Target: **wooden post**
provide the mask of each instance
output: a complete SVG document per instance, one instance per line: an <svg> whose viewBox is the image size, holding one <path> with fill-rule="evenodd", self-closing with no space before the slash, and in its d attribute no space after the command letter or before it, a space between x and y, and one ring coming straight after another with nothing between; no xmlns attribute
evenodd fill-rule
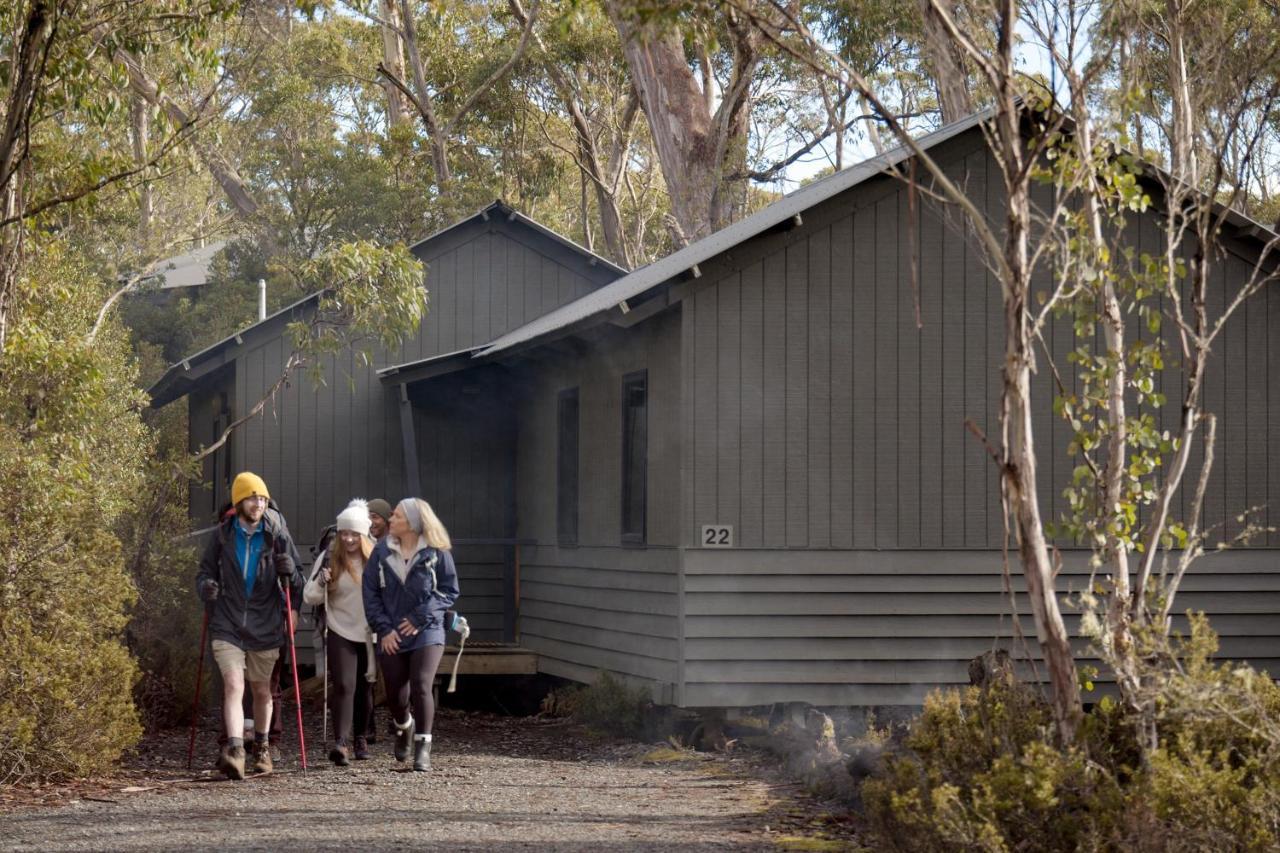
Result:
<svg viewBox="0 0 1280 853"><path fill-rule="evenodd" d="M412 405L407 392L407 383L400 383L400 414L406 493L411 496L420 497L422 492Z"/></svg>
<svg viewBox="0 0 1280 853"><path fill-rule="evenodd" d="M508 541L503 548L504 559L503 612L503 640L507 643L515 643L518 639L519 585L519 546L515 542L517 534L516 491L517 440L518 428L513 417L508 432L508 469L504 524L504 536Z"/></svg>

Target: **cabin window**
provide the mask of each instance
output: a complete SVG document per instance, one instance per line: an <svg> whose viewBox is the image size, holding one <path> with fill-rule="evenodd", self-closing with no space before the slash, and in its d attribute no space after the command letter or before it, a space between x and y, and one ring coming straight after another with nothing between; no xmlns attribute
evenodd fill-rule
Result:
<svg viewBox="0 0 1280 853"><path fill-rule="evenodd" d="M577 544L578 538L579 478L579 391L577 387L561 391L558 398L557 510L557 531L559 543L563 545Z"/></svg>
<svg viewBox="0 0 1280 853"><path fill-rule="evenodd" d="M622 385L622 466L622 542L632 544L645 543L646 526L647 440L647 370L624 375Z"/></svg>

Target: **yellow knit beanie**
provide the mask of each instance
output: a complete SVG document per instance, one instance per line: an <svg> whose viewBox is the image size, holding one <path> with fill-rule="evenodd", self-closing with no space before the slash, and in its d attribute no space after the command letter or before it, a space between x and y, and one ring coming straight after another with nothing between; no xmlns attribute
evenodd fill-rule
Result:
<svg viewBox="0 0 1280 853"><path fill-rule="evenodd" d="M242 472L236 476L232 486L232 504L238 506L240 502L251 496L258 495L270 498L265 482L257 475L250 472Z"/></svg>

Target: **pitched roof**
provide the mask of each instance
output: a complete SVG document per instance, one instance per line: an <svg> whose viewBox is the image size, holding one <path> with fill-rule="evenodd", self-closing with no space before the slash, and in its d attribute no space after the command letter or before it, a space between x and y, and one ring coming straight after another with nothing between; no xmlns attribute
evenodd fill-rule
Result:
<svg viewBox="0 0 1280 853"><path fill-rule="evenodd" d="M157 264L153 273L147 277L148 281L160 279L160 289L164 290L200 286L208 283L208 268L215 255L227 245L227 241L216 241L161 261Z"/></svg>
<svg viewBox="0 0 1280 853"><path fill-rule="evenodd" d="M496 339L480 352L476 357L490 356L578 323L636 297L705 261L802 213L828 199L884 172L909 158L912 152L905 146L900 146L800 188L757 212L576 300L546 314ZM992 115L992 110L984 110L925 135L915 142L921 148L927 150L974 128Z"/></svg>
<svg viewBox="0 0 1280 853"><path fill-rule="evenodd" d="M226 362L225 354L233 344L241 343L245 335L263 330L276 324L282 328L298 309L319 297L321 292L315 292L251 324L205 348L169 366L165 373L148 389L154 407L160 407L188 393L191 385L211 369ZM626 271L604 258L518 212L501 200L496 200L474 213L414 243L408 248L412 251L477 219L487 220L493 216L500 216L529 228L586 258L589 264L606 269L618 275L625 275ZM204 370L196 370L203 365Z"/></svg>
<svg viewBox="0 0 1280 853"><path fill-rule="evenodd" d="M471 215L433 233L409 245L411 251L471 222L478 217L487 221L494 214L505 216L508 221L518 222L569 249L588 258L595 265L601 265L619 275L625 275L628 271L600 255L517 211L501 199L497 199L488 205Z"/></svg>

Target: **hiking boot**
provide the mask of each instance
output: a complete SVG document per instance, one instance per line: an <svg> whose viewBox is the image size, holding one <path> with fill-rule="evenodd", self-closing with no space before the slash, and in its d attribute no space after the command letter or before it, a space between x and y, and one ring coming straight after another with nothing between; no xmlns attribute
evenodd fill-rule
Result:
<svg viewBox="0 0 1280 853"><path fill-rule="evenodd" d="M354 753L355 760L366 760L370 758L370 754L367 741L365 737L361 736L355 738Z"/></svg>
<svg viewBox="0 0 1280 853"><path fill-rule="evenodd" d="M245 751L243 746L224 745L218 758L217 767L229 780L243 780L245 776Z"/></svg>
<svg viewBox="0 0 1280 853"><path fill-rule="evenodd" d="M399 763L407 760L413 738L414 726L414 721L411 714L405 724L395 723L396 733L394 748L394 757Z"/></svg>
<svg viewBox="0 0 1280 853"><path fill-rule="evenodd" d="M273 759L269 745L262 742L256 742L253 746L254 758L252 769L253 773L271 773L273 769Z"/></svg>
<svg viewBox="0 0 1280 853"><path fill-rule="evenodd" d="M339 739L329 752L328 757L333 764L340 767L349 765L349 749L344 740Z"/></svg>
<svg viewBox="0 0 1280 853"><path fill-rule="evenodd" d="M432 742L422 737L415 737L414 748L413 771L429 771L431 766L430 763L430 755Z"/></svg>

